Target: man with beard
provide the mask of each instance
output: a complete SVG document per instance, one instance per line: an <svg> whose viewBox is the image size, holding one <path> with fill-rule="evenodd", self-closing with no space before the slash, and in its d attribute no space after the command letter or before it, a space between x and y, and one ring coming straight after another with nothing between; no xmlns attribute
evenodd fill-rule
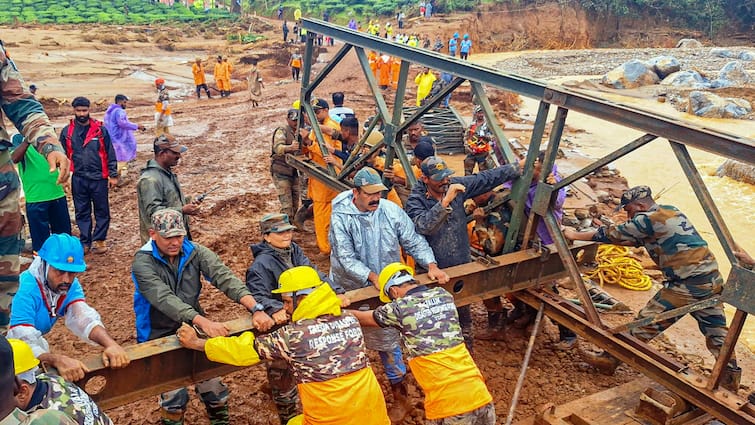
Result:
<svg viewBox="0 0 755 425"><path fill-rule="evenodd" d="M412 190L405 208L407 213L413 220L418 233L425 236L437 259L439 267L445 268L471 262L471 253L464 202L486 192L490 191L497 186L520 176L519 166L507 165L483 171L475 175L460 177L450 177L454 173L439 156L430 156L421 163L422 176ZM473 344L472 321L470 305L457 308L465 343L471 353Z"/></svg>
<svg viewBox="0 0 755 425"><path fill-rule="evenodd" d="M89 250L97 254L104 254L108 249L105 243L110 221L108 189L116 186L118 182L117 162L114 149L107 130L100 121L90 118L89 112L90 102L86 97L77 97L72 101L75 117L61 132L59 139L71 163L72 178L71 183L76 222L80 232L80 240L86 254ZM92 212L94 214L95 226L92 230Z"/></svg>
<svg viewBox="0 0 755 425"><path fill-rule="evenodd" d="M428 270L428 277L445 284L449 279L446 273L438 268L435 257L426 240L416 232L409 216L396 204L381 198L382 192L386 190L378 173L373 168L365 167L355 174L354 181L355 188L341 193L334 199L329 238L332 247L330 278L350 290L373 285L378 288L378 274L385 266L402 260L401 253L402 247L421 266ZM406 415L410 407L405 379L406 369L399 344L399 336L396 329L365 329L365 341L368 348L378 351L393 392L394 403L389 415L393 423L400 422Z"/></svg>
<svg viewBox="0 0 755 425"><path fill-rule="evenodd" d="M124 184L129 162L134 160L136 156L136 141L134 135L135 130L145 131L147 129L142 125L136 124L129 121L125 109L127 108L129 99L126 95L119 94L115 96L115 102L109 106L104 117L104 124L110 136L116 155L119 178L119 185Z"/></svg>
<svg viewBox="0 0 755 425"><path fill-rule="evenodd" d="M180 144L172 135L165 134L156 138L153 143L154 159L149 160L145 168L141 171L141 175L137 183L137 197L140 226L140 236L142 244L150 240L149 229L151 225L151 217L158 209L169 208L182 213L186 232L186 239L191 240L189 221L189 216L198 214L200 210L199 204L195 202L188 202L183 194L176 175L171 170L177 165L182 155L188 148Z"/></svg>
<svg viewBox="0 0 755 425"><path fill-rule="evenodd" d="M97 311L86 303L83 290L76 275L85 271L84 253L81 244L76 238L66 234L56 234L49 237L31 264L28 270L20 275L20 284L12 308L8 337L22 340L31 346L34 355L41 361L55 368L62 377L69 381L76 381L82 379L88 370L80 360L62 354L50 352L49 345L43 335L47 334L60 317L64 317L66 326L80 339L103 347L102 360L105 367L118 368L125 367L130 361L124 349L112 339L106 330Z"/></svg>
<svg viewBox="0 0 755 425"><path fill-rule="evenodd" d="M292 240L294 227L290 223L287 214L271 213L264 215L259 224L263 239L260 243L250 246L254 259L246 274L246 285L258 303L264 307L264 313L272 318L276 324L284 324L289 321L280 294L272 292L278 288L278 281L281 274L292 267L305 266L311 267L320 275L320 280L328 283L340 298L342 307L348 306L349 302L342 294L346 293L342 287L328 280L306 256L300 247ZM286 423L300 412L299 406L299 398L295 379L286 361L281 359L266 362L267 375L273 399L282 424Z"/></svg>

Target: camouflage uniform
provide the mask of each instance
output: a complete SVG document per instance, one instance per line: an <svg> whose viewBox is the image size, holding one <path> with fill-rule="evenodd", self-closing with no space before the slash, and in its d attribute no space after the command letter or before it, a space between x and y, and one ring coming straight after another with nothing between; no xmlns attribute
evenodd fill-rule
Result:
<svg viewBox="0 0 755 425"><path fill-rule="evenodd" d="M28 411L35 411L43 409L50 409L59 411L66 414L70 418L74 419L79 425L113 425L112 421L83 390L74 384L65 380L61 377L53 375L41 374L36 376L36 386L46 386L46 391L42 400L37 406L29 406Z"/></svg>
<svg viewBox="0 0 755 425"><path fill-rule="evenodd" d="M12 299L18 289L19 259L21 244L20 230L22 226L18 198L19 180L10 157L11 144L9 135L5 128L4 120L0 113L0 333L4 334L7 330ZM45 157L52 151L63 152L52 126L40 103L34 98L0 41L0 108L24 137Z"/></svg>
<svg viewBox="0 0 755 425"><path fill-rule="evenodd" d="M266 362L266 367L267 377L271 392L273 401L276 406L281 424L285 424L290 420L300 414L300 401L295 379L286 361L281 359Z"/></svg>
<svg viewBox="0 0 755 425"><path fill-rule="evenodd" d="M76 422L66 416L62 413L54 410L39 410L29 414L24 412L19 409L16 409L4 418L0 419L0 425L76 425Z"/></svg>
<svg viewBox="0 0 755 425"><path fill-rule="evenodd" d="M395 327L399 329L412 372L425 394L426 417L433 423L444 424L494 425L496 419L491 396L478 369L465 346L453 296L440 286L431 288L421 285L410 290L402 297L375 309L373 315L375 322L382 327ZM443 355L451 352L457 353L452 357Z"/></svg>
<svg viewBox="0 0 755 425"><path fill-rule="evenodd" d="M592 240L599 242L620 244L629 242L637 246L644 246L650 256L659 266L665 277L664 287L659 291L654 296L638 314L638 319L649 317L713 297L722 291L723 280L718 270L717 262L713 254L708 248L707 243L699 234L684 214L673 206L655 205L645 212L640 212L623 224L600 227ZM706 346L717 357L728 331L722 306L721 304L690 313L697 321L700 329L706 339ZM630 330L632 335L644 341L651 340L681 318L678 316L661 322Z"/></svg>
<svg viewBox="0 0 755 425"><path fill-rule="evenodd" d="M271 162L271 174L278 193L279 200L281 205L281 213L287 214L293 219L299 207L299 202L301 195L301 187L300 174L297 169L287 164L285 160L285 149L297 141L295 130L288 126L276 128L273 134Z"/></svg>

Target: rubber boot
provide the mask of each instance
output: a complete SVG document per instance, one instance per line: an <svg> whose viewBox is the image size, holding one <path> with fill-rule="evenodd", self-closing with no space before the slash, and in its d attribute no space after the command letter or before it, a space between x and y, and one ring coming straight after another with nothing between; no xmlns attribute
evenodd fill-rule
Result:
<svg viewBox="0 0 755 425"><path fill-rule="evenodd" d="M478 339L483 340L491 340L506 341L506 337L504 318L505 312L492 311L487 313L488 319L488 328L478 336Z"/></svg>
<svg viewBox="0 0 755 425"><path fill-rule="evenodd" d="M227 405L222 405L224 406L215 407L205 406L210 420L210 425L229 425L229 411Z"/></svg>
<svg viewBox="0 0 755 425"><path fill-rule="evenodd" d="M609 376L614 374L616 369L622 362L607 352L603 352L599 354L588 353L583 350L579 350L580 355L584 361L599 370L601 373Z"/></svg>
<svg viewBox="0 0 755 425"><path fill-rule="evenodd" d="M400 382L395 384L391 384L391 388L394 401L388 413L392 424L396 424L401 423L408 414L411 408L407 389L405 381Z"/></svg>
<svg viewBox="0 0 755 425"><path fill-rule="evenodd" d="M735 393L737 392L740 386L742 371L741 367L733 367L727 364L727 367L722 371L720 383L721 387Z"/></svg>
<svg viewBox="0 0 755 425"><path fill-rule="evenodd" d="M161 408L160 410L161 416L161 425L184 425L184 411L169 411L165 409Z"/></svg>

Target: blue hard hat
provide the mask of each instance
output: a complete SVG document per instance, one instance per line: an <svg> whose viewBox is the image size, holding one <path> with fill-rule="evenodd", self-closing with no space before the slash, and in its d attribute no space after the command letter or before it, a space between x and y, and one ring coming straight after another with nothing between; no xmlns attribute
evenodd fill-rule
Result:
<svg viewBox="0 0 755 425"><path fill-rule="evenodd" d="M466 39L470 38L469 37L469 35L468 34L464 34L463 38Z"/></svg>
<svg viewBox="0 0 755 425"><path fill-rule="evenodd" d="M458 38L459 36L458 32L455 32L453 35L454 38Z"/></svg>
<svg viewBox="0 0 755 425"><path fill-rule="evenodd" d="M76 273L84 272L86 269L86 264L84 260L84 251L79 239L67 234L52 234L44 243L38 252L38 255L51 266L60 271Z"/></svg>

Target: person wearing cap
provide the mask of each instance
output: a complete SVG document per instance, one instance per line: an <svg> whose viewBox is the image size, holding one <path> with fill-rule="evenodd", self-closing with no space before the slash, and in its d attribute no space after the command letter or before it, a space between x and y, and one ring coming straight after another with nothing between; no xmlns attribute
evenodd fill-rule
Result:
<svg viewBox="0 0 755 425"><path fill-rule="evenodd" d="M623 193L617 211L623 209L627 215L627 221L617 225L602 226L594 230L579 232L571 228L564 228L563 234L567 239L590 241L636 247L643 246L664 275L664 285L638 313L637 320L654 317L664 312L681 308L720 295L724 281L719 271L716 258L691 222L683 213L673 206L656 204L649 186L634 186ZM728 332L722 304L718 304L690 313L697 322L706 342L706 347L717 358ZM684 316L680 315L666 320L631 329L629 334L645 342L650 341ZM606 352L596 355L582 352L584 359L605 374L612 375L621 362ZM732 358L722 373L721 386L735 392L739 385L742 370L737 365L734 352Z"/></svg>
<svg viewBox="0 0 755 425"><path fill-rule="evenodd" d="M465 176L473 174L476 165L479 171L495 168L495 163L491 154L491 144L496 139L487 124L481 105L475 105L473 113L474 120L468 129L464 146L466 152L466 156L464 160L464 168Z"/></svg>
<svg viewBox="0 0 755 425"><path fill-rule="evenodd" d="M142 245L150 240L149 231L151 224L151 217L157 210L165 208L173 209L182 213L186 232L186 238L192 240L189 222L189 216L198 214L200 210L199 202L189 202L183 193L177 177L173 170L180 160L182 154L186 152L188 148L177 141L173 135L165 134L156 138L153 143L154 158L148 161L137 182L137 199L140 227L140 236Z"/></svg>
<svg viewBox="0 0 755 425"><path fill-rule="evenodd" d="M163 134L169 134L169 127L173 126L174 122L173 123L172 111L170 107L170 96L163 78L159 78L155 80L155 84L158 94L155 106L155 136L158 137Z"/></svg>
<svg viewBox="0 0 755 425"><path fill-rule="evenodd" d="M124 349L114 341L105 328L98 312L87 304L81 284L76 276L86 270L83 250L78 238L65 234L55 234L46 240L27 270L20 275L20 283L11 312L9 338L21 339L31 346L35 357L57 369L60 375L71 381L81 380L88 370L80 360L63 354L50 352L49 344L45 338L59 318L63 317L67 328L75 335L86 342L104 347L101 360L106 367L117 368L125 367L130 361Z"/></svg>
<svg viewBox="0 0 755 425"><path fill-rule="evenodd" d="M422 175L410 194L405 210L415 224L417 232L424 236L433 250L439 267L444 268L471 262L471 253L464 202L479 195L492 190L497 186L520 177L519 166L507 165L483 171L475 175L460 177L451 177L454 173L440 157L432 156L425 159L421 164ZM459 307L459 315L463 335L468 348L472 351L473 340L471 312L468 306Z"/></svg>
<svg viewBox="0 0 755 425"><path fill-rule="evenodd" d="M57 410L41 409L28 414L18 408L18 401L16 397L19 386L18 380L15 374L14 355L12 346L4 336L0 333L0 424L5 425L77 425L76 422Z"/></svg>
<svg viewBox="0 0 755 425"><path fill-rule="evenodd" d="M439 425L449 423L459 424L492 425L496 423L495 407L482 375L465 345L453 297L447 290L438 286L430 288L414 279L414 271L409 267L400 263L391 263L381 270L379 277L379 298L384 304L371 311L352 311L363 326L398 329L402 343L406 350L410 369L425 396L424 406L427 423Z"/></svg>
<svg viewBox="0 0 755 425"><path fill-rule="evenodd" d="M39 373L39 367L40 362L35 356L30 346L22 340L16 339L7 340L13 349L14 370L18 383L18 391L16 398L19 408L26 412L31 412L41 409L52 409L60 412L80 425L113 425L112 420L97 405L86 392L73 383L60 376L46 373Z"/></svg>
<svg viewBox="0 0 755 425"><path fill-rule="evenodd" d="M424 67L422 71L416 75L414 82L417 86L417 91L416 106L420 107L423 103L423 100L429 95L432 89L432 86L436 79L435 74L431 71L429 67Z"/></svg>
<svg viewBox="0 0 755 425"><path fill-rule="evenodd" d="M24 139L47 161L48 169L40 172L49 174L59 170L57 184L63 184L68 180L70 173L69 161L53 127L41 104L36 100L24 81L16 65L9 57L4 46L0 42L0 101L4 115L15 118L11 121ZM10 137L4 124L0 124L0 179L8 184L0 194L0 262L4 265L0 270L0 334L7 330L12 299L17 290L20 265L19 255L22 247L19 242L22 225L19 198L19 181L11 159Z"/></svg>
<svg viewBox="0 0 755 425"><path fill-rule="evenodd" d="M402 206L406 204L411 190L407 185L407 180L406 173L400 163L395 159L392 167L383 169L384 160L380 157L375 161L381 164L375 169L382 170L384 177L393 183L393 188L400 198ZM418 143L414 146L413 155L410 159L410 163L412 166L412 171L418 180L421 173L419 165L425 158L435 155L435 149L431 136L421 136Z"/></svg>
<svg viewBox="0 0 755 425"><path fill-rule="evenodd" d="M106 111L103 122L110 136L114 149L117 161L117 165L119 180L119 185L125 185L128 168L128 163L136 158L136 140L134 136L134 130L146 131L146 128L142 125L136 124L129 121L125 111L128 105L129 98L125 95L119 94L115 96L114 103L110 105Z"/></svg>
<svg viewBox="0 0 755 425"><path fill-rule="evenodd" d="M84 247L85 253L91 251L96 254L104 254L108 249L105 243L110 222L110 214L108 190L116 187L118 182L117 159L108 131L101 122L89 116L90 101L84 97L77 97L72 101L75 117L61 131L59 139L69 159L72 174L71 189L76 221L79 230L81 243Z"/></svg>
<svg viewBox="0 0 755 425"><path fill-rule="evenodd" d="M206 72L200 57L197 57L192 67L192 71L195 87L197 99L201 99L200 93L203 88L209 100L211 95L208 87L206 83Z"/></svg>
<svg viewBox="0 0 755 425"><path fill-rule="evenodd" d="M199 297L202 287L202 277L232 300L242 305L251 313L254 327L265 332L275 323L264 313L262 304L258 304L248 289L219 258L214 252L204 246L186 239L186 230L181 213L173 209L163 208L152 214L149 232L151 240L137 251L132 262L132 279L135 285L134 300L137 340L140 343L174 334L183 323L190 323L199 331L211 337L228 335L228 329L224 323L211 320L206 316L199 303ZM228 390L219 377L195 384L213 424L228 424ZM189 396L185 387L161 394L160 401L162 423L166 425L182 424Z"/></svg>
<svg viewBox="0 0 755 425"><path fill-rule="evenodd" d="M301 152L301 136L296 131L299 118L299 109L289 109L286 116L286 125L277 127L274 131L272 138L271 161L270 169L273 181L277 191L281 207L280 212L293 218L299 209L299 203L301 196L301 176L297 169L288 164L285 159L286 154L296 154Z"/></svg>
<svg viewBox="0 0 755 425"><path fill-rule="evenodd" d="M246 286L258 302L264 306L264 312L274 320L276 324L285 324L289 320L280 295L274 291L278 286L278 280L283 272L293 267L304 266L312 267L318 272L322 281L327 282L338 295L343 306L348 306L348 300L342 295L346 292L341 286L327 279L324 273L319 272L314 264L308 259L299 245L292 241L295 227L291 225L288 214L272 213L264 215L259 224L263 240L259 243L250 246L254 260L246 272ZM298 414L299 397L292 372L285 360L274 360L265 363L273 400L275 403L282 425Z"/></svg>
<svg viewBox="0 0 755 425"><path fill-rule="evenodd" d="M340 125L329 117L329 106L326 100L312 97L311 105L315 113L323 138L326 151L322 152L314 131L309 131L309 137L302 140L303 149L316 165L324 168L331 164L339 170L342 162L334 153L338 147L335 140L332 136L333 130L340 131ZM330 225L331 203L338 193L316 178L310 178L308 184L308 195L313 203L314 225L318 248L322 254L330 254L330 248L328 240L328 230Z"/></svg>
<svg viewBox="0 0 755 425"><path fill-rule="evenodd" d="M448 275L438 268L435 257L426 240L415 232L414 224L400 206L381 198L386 189L379 174L373 168L365 167L357 172L354 178L355 189L342 192L334 199L329 238L332 247L330 277L349 290L378 285L378 273L385 265L402 260L402 249L412 256L415 262L428 271L428 276L442 283L448 282ZM396 402L390 412L392 421L400 421L408 413L409 407L408 395L404 376L406 372L396 331L388 329L365 332L367 347L378 351L390 383Z"/></svg>
<svg viewBox="0 0 755 425"><path fill-rule="evenodd" d="M71 224L66 196L62 185L57 183L59 172L49 173L49 165L42 155L34 149L29 149L30 143L20 134L15 134L12 138L12 144L13 148L11 158L17 166L19 175L24 189L25 199L26 216L32 241L32 248L36 253L52 233L71 233Z"/></svg>
<svg viewBox="0 0 755 425"><path fill-rule="evenodd" d="M279 278L279 287L271 291L281 296L285 310L291 317L290 323L270 333L256 336L251 332L245 332L238 336L200 339L191 327L184 325L178 332L179 342L185 347L204 352L209 360L239 366L249 366L258 363L261 359L286 361L294 374L301 398L303 418L294 419L305 425L331 424L390 425L383 395L366 353L362 331L356 318L348 312L341 310L341 302L330 286L323 281L317 271L307 266L297 266L284 271Z"/></svg>

